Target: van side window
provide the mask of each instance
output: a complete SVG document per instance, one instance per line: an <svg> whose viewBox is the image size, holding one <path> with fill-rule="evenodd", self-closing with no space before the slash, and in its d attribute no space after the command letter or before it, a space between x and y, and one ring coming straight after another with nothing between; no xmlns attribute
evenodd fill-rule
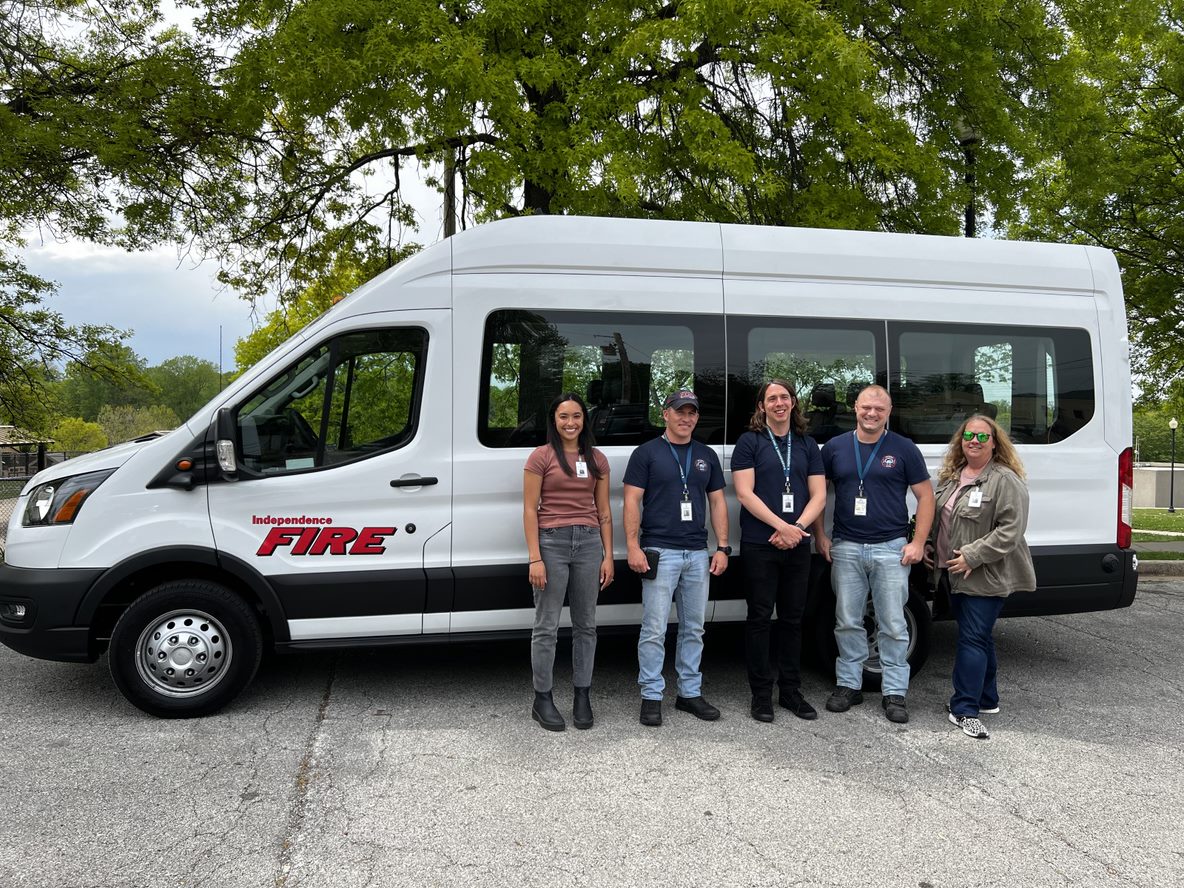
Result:
<svg viewBox="0 0 1184 888"><path fill-rule="evenodd" d="M994 418L1017 444L1054 444L1082 428L1094 415L1095 400L1091 346L1088 332L1080 329L889 323L893 370L892 389L894 407L890 426L918 443L946 443L965 417L977 412Z"/></svg>
<svg viewBox="0 0 1184 888"><path fill-rule="evenodd" d="M837 435L855 429L854 402L861 388L871 383L886 384L886 366L884 362L883 322L855 322L794 318L729 317L729 378L732 398L727 440L733 444L746 428L753 411L759 387L769 378L782 378L796 385L800 407L807 422L808 433L820 444Z"/></svg>
<svg viewBox="0 0 1184 888"><path fill-rule="evenodd" d="M545 442L546 411L553 398L568 390L581 394L588 406L588 421L599 445L637 445L662 433L661 406L668 392L691 385L700 398L701 414L695 437L706 442L723 441L723 326L718 316L681 316L645 313L632 314L539 310L504 310L491 313L486 322L482 357L482 381L478 414L479 440L488 447L535 447Z"/></svg>
<svg viewBox="0 0 1184 888"><path fill-rule="evenodd" d="M415 433L427 340L426 331L416 328L351 332L338 337L301 357L244 402L237 412L238 443L242 469L268 475L325 467L395 449L407 443Z"/></svg>

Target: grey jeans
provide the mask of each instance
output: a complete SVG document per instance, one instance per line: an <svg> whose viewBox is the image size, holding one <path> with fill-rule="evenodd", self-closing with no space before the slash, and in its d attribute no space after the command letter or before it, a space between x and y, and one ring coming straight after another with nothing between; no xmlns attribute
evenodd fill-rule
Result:
<svg viewBox="0 0 1184 888"><path fill-rule="evenodd" d="M573 525L564 527L540 529L540 552L547 574L546 588L534 593L536 611L531 643L531 654L534 690L542 692L551 691L553 683L553 668L558 629L565 595L569 604L572 627L573 684L577 687L590 687L596 646L596 607L599 588L599 569L603 556L599 527Z"/></svg>

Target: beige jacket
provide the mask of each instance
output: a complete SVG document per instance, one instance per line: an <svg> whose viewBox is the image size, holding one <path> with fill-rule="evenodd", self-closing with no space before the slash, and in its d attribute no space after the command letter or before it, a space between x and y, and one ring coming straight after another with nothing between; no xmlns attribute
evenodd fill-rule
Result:
<svg viewBox="0 0 1184 888"><path fill-rule="evenodd" d="M1013 471L992 461L986 467L975 483L963 490L950 515L949 536L951 549L959 550L972 570L969 577L949 575L952 592L971 595L1005 597L1015 592L1030 591L1036 589L1036 579L1030 553L1024 537L1028 519L1029 497L1026 485ZM936 516L929 542L935 545L941 511L958 487L958 478L938 485L936 493ZM970 494L977 486L982 492L981 504L974 508L969 505ZM938 579L940 567L935 565L934 583Z"/></svg>

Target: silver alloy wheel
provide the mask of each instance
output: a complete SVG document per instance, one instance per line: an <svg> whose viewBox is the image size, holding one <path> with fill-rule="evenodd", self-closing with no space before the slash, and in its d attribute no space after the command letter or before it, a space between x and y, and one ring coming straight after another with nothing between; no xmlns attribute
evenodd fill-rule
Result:
<svg viewBox="0 0 1184 888"><path fill-rule="evenodd" d="M149 624L139 636L135 649L135 662L138 675L154 692L171 697L193 697L207 693L219 683L227 672L233 652L227 632L222 625L208 614L194 609L182 609L169 612Z"/></svg>
<svg viewBox="0 0 1184 888"><path fill-rule="evenodd" d="M866 671L877 674L882 674L882 668L879 652L874 607L870 597L865 610L864 623L868 638L868 658L864 665ZM904 609L904 615L909 637L908 645L906 651L906 659L911 660L916 649L918 635L915 615L907 605Z"/></svg>

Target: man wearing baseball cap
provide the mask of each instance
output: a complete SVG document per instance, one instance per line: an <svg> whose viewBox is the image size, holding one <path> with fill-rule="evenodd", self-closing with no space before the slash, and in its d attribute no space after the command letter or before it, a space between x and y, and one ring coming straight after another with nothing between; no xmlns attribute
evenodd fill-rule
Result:
<svg viewBox="0 0 1184 888"><path fill-rule="evenodd" d="M624 477L624 524L630 568L642 575L643 616L638 648L641 701L640 722L653 727L662 724L661 704L665 684L662 672L665 654L665 635L672 603L677 605L679 618L675 660L678 683L675 707L708 721L718 719L720 711L703 698L700 667L710 575L721 575L728 566L728 520L722 469L715 451L691 438L699 418L699 402L694 392L684 388L667 396L662 413L666 429L664 435L637 447L631 456ZM709 556L707 549L707 510L719 547Z"/></svg>

